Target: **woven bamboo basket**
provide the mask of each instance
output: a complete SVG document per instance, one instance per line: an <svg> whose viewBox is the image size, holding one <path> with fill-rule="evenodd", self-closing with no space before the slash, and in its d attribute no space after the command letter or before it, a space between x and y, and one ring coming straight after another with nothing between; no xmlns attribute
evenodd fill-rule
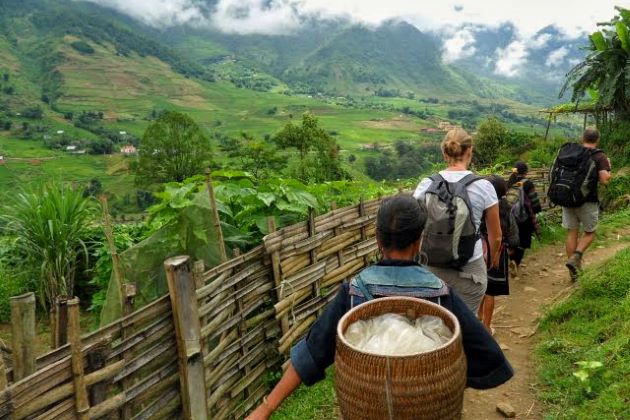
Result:
<svg viewBox="0 0 630 420"><path fill-rule="evenodd" d="M466 382L466 362L459 323L454 315L440 306L420 299L405 297L390 297L376 299L356 307L342 317L337 328L337 344L335 360L335 388L343 420L364 419L457 419L461 417L464 390ZM433 351L409 356L385 356L363 352L354 348L345 340L344 333L350 324L358 320L372 318L386 313L397 313L415 319L422 315L432 315L441 317L454 334L451 340Z"/></svg>

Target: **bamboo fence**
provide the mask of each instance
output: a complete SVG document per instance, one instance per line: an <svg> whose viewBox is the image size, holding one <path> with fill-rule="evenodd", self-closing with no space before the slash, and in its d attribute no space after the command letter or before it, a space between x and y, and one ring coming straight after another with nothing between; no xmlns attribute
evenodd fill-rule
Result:
<svg viewBox="0 0 630 420"><path fill-rule="evenodd" d="M274 378L281 370L291 347L308 329L322 309L334 296L340 284L371 263L377 251L374 222L381 199L376 199L316 216L311 212L307 221L276 230L273 221L269 221L270 232L260 246L208 270L199 262L192 263L187 257L171 258L165 262L169 294L111 324L88 334L80 335L78 321L78 299L67 300L68 343L34 360L33 370L17 381L14 373L24 369L25 362L16 356L16 344L14 340L11 363L0 364L0 419L146 419L153 418L220 419L243 418L269 391Z"/></svg>

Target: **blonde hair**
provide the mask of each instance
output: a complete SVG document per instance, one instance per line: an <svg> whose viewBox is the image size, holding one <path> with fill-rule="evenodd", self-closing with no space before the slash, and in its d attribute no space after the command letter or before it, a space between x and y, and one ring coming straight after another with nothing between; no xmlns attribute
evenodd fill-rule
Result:
<svg viewBox="0 0 630 420"><path fill-rule="evenodd" d="M457 161L462 159L463 156L470 147L472 147L472 137L464 130L460 128L456 128L447 132L441 145L442 152L450 159Z"/></svg>

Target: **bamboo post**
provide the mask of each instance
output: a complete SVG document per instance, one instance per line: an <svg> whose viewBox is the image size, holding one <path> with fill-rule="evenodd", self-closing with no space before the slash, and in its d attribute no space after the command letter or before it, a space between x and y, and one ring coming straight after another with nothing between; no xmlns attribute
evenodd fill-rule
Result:
<svg viewBox="0 0 630 420"><path fill-rule="evenodd" d="M53 327L53 348L57 348L65 345L68 341L67 330L68 332L68 310L67 306L68 298L67 296L58 296L55 300L53 310L54 314L52 318L54 322Z"/></svg>
<svg viewBox="0 0 630 420"><path fill-rule="evenodd" d="M72 371L73 375L75 400L75 411L76 417L80 420L88 420L90 408L86 383L84 373L83 356L81 350L80 324L79 315L79 299L76 297L67 301L68 315L68 338L70 343L71 349Z"/></svg>
<svg viewBox="0 0 630 420"><path fill-rule="evenodd" d="M201 331L196 291L194 280L191 274L189 256L180 256L168 259L164 263L172 308L178 353L178 361L180 376L181 397L183 417L188 420L207 420L205 375L201 339Z"/></svg>
<svg viewBox="0 0 630 420"><path fill-rule="evenodd" d="M36 371L35 340L35 296L33 292L10 298L11 314L12 336L13 376L15 382L29 375Z"/></svg>
<svg viewBox="0 0 630 420"><path fill-rule="evenodd" d="M365 216L366 216L365 203L365 202L363 195L360 199L359 208L359 214L361 218ZM365 226L360 227L361 239L363 241L368 240L367 235L367 230ZM368 255L364 255L363 258L365 267L369 266L369 259Z"/></svg>
<svg viewBox="0 0 630 420"><path fill-rule="evenodd" d="M102 215L103 219L105 236L112 260L112 265L114 277L117 283L119 292L120 306L121 313L125 315L126 306L125 297L125 291L123 285L124 279L124 275L119 255L118 256L113 234L113 230L110 215L108 209L108 204L107 197L103 195L98 196L102 206Z"/></svg>
<svg viewBox="0 0 630 420"><path fill-rule="evenodd" d="M547 140L550 127L553 114L550 111L548 121L547 123L546 130L545 134L544 139Z"/></svg>
<svg viewBox="0 0 630 420"><path fill-rule="evenodd" d="M272 269L275 287L276 287L276 296L278 301L281 301L284 297L282 294L281 288L282 278L280 262L279 251L277 250L271 253ZM287 314L280 319L282 335L286 334L289 329L289 319ZM272 215L267 220L268 230L270 234L276 231L276 224L275 219Z"/></svg>
<svg viewBox="0 0 630 420"><path fill-rule="evenodd" d="M315 230L315 213L313 208L309 208L308 224L309 236L310 238L314 237L316 233ZM313 283L312 288L313 297L317 298L321 296L320 281L319 279ZM309 251L309 255L311 264L314 264L318 262L317 252L314 248Z"/></svg>
<svg viewBox="0 0 630 420"><path fill-rule="evenodd" d="M126 316L130 314L134 311L134 305L136 293L136 287L135 283L124 283L122 288L124 295L123 312L123 316Z"/></svg>
<svg viewBox="0 0 630 420"><path fill-rule="evenodd" d="M8 382L6 372L6 368L2 351L0 351L0 392L2 392L8 386Z"/></svg>
<svg viewBox="0 0 630 420"><path fill-rule="evenodd" d="M206 171L206 182L208 190L209 197L212 210L213 223L217 234L217 238L219 246L220 256L222 262L227 261L227 256L224 241L222 230L220 223L220 219L217 205L212 182L211 172L209 168Z"/></svg>
<svg viewBox="0 0 630 420"><path fill-rule="evenodd" d="M99 342L94 349L87 354L87 367L86 372L89 374L100 370L106 367L106 363L110 350L108 339L102 342ZM107 388L108 384L107 381L93 383L89 390L89 404L94 407L103 402L107 399Z"/></svg>
<svg viewBox="0 0 630 420"><path fill-rule="evenodd" d="M193 265L193 277L195 281L196 290L204 286L202 277L205 268L205 264L203 260L197 260Z"/></svg>
<svg viewBox="0 0 630 420"><path fill-rule="evenodd" d="M345 262L345 260L343 254L343 249L339 249L337 252L337 256L339 267L340 267L344 266ZM334 210L333 211L337 209L337 204L334 200L332 203L331 201L331 210ZM334 229L334 235L337 236L340 234L340 229L336 227Z"/></svg>
<svg viewBox="0 0 630 420"><path fill-rule="evenodd" d="M584 114L583 125L583 130L587 129L586 128L587 123L587 119L588 113L585 112Z"/></svg>

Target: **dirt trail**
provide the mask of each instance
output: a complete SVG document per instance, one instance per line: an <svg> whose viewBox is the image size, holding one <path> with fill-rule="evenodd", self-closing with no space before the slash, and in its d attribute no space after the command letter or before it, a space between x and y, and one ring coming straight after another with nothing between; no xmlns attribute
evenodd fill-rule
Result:
<svg viewBox="0 0 630 420"><path fill-rule="evenodd" d="M486 391L467 390L465 395L463 420L501 419L505 417L496 411L497 402L508 402L516 412L516 418L542 419L542 408L536 398L536 384L537 380L533 358L534 349L537 339L535 332L538 320L547 306L569 295L576 287L571 283L568 272L565 266L564 245L552 245L527 254L520 270L518 278L510 280L510 296L497 297L493 325L496 331L495 336L516 371L515 376L507 383L500 387ZM607 247L594 246L587 251L584 260L586 266L607 259L630 244L618 239L630 234L630 229L625 229L608 235Z"/></svg>

